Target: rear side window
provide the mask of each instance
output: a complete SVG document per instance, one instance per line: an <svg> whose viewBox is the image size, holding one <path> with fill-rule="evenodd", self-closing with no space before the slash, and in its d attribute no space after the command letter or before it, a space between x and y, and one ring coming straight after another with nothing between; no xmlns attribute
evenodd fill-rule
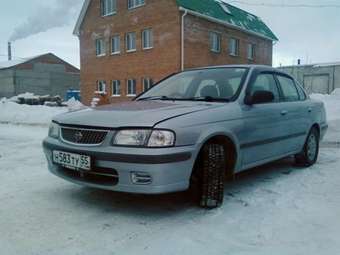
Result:
<svg viewBox="0 0 340 255"><path fill-rule="evenodd" d="M273 75L271 74L259 74L256 78L254 82L251 87L250 91L250 95L252 95L257 91L268 91L273 93L274 95L274 101L279 101L280 99L279 91L275 80Z"/></svg>
<svg viewBox="0 0 340 255"><path fill-rule="evenodd" d="M288 102L295 101L299 101L299 94L296 86L293 80L290 78L284 76L278 75L277 77L281 87L283 95L285 101L290 101Z"/></svg>
<svg viewBox="0 0 340 255"><path fill-rule="evenodd" d="M303 101L307 99L306 93L305 92L302 88L300 84L296 84L296 88L297 87L301 102L302 101Z"/></svg>

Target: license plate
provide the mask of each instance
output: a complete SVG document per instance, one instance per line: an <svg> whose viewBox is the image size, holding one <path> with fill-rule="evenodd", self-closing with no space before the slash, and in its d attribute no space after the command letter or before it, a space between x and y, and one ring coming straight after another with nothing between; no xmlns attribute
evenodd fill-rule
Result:
<svg viewBox="0 0 340 255"><path fill-rule="evenodd" d="M91 170L91 158L88 156L71 153L59 151L53 151L53 162L57 164L62 165L63 167L75 170L87 170L87 171Z"/></svg>

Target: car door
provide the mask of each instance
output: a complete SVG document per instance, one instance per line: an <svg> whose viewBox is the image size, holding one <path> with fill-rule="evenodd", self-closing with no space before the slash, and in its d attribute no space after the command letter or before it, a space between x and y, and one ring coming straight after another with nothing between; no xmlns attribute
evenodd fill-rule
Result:
<svg viewBox="0 0 340 255"><path fill-rule="evenodd" d="M303 93L303 91L299 91L298 85L295 82L290 76L282 74L276 74L275 76L279 85L283 98L283 102L281 103L283 107L284 128L282 132L282 136L286 138L282 140L282 145L286 152L284 153L295 152L301 149L307 135L310 124L310 117L312 109L306 101L306 97Z"/></svg>
<svg viewBox="0 0 340 255"><path fill-rule="evenodd" d="M244 168L250 167L259 163L281 155L284 151L282 147L280 138L284 128L284 118L282 118L284 107L281 103L281 96L278 85L273 73L269 72L264 72L253 75L247 89L246 95L252 95L257 91L263 90L272 92L274 95L274 101L269 103L249 105L245 104L241 106L244 123L244 127L240 135L240 145L242 156L242 162Z"/></svg>

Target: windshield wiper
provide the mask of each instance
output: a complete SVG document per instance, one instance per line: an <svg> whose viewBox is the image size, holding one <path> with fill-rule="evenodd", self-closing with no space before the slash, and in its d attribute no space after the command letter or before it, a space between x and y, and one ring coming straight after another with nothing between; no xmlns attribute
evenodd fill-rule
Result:
<svg viewBox="0 0 340 255"><path fill-rule="evenodd" d="M149 96L151 97L146 97L137 99L137 101L141 101L156 100L175 100L170 98L169 98L166 96Z"/></svg>
<svg viewBox="0 0 340 255"><path fill-rule="evenodd" d="M199 97L181 98L170 98L166 96L149 96L151 97L146 97L138 99L136 100L139 101L144 101L155 100L180 101L197 101L214 102L230 102L230 99L226 98L216 98L208 96L203 97Z"/></svg>
<svg viewBox="0 0 340 255"><path fill-rule="evenodd" d="M200 97L184 98L180 100L196 101L214 102L230 102L230 99L226 98L217 98L209 96L204 96L206 97Z"/></svg>

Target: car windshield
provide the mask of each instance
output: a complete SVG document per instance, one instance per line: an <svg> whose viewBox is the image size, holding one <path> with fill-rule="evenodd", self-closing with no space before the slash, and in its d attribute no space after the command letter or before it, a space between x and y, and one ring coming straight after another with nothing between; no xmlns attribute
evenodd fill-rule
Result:
<svg viewBox="0 0 340 255"><path fill-rule="evenodd" d="M242 84L243 79L247 72L247 68L221 68L209 69L186 71L172 76L164 80L136 99L139 100L179 100L226 101L230 101L235 96L236 96Z"/></svg>

